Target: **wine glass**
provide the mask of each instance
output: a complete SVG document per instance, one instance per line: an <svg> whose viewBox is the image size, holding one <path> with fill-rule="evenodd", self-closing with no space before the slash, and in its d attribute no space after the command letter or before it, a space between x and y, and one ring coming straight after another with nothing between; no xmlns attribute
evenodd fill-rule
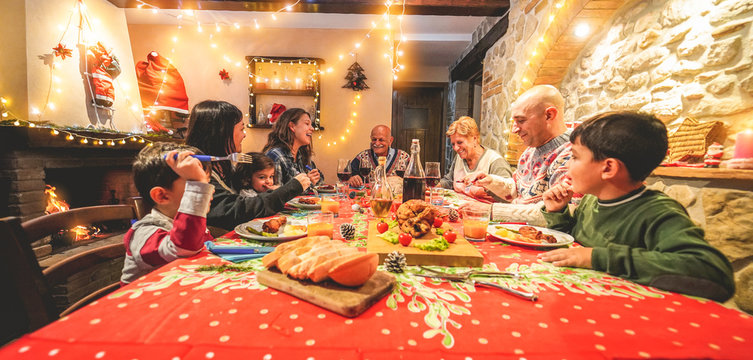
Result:
<svg viewBox="0 0 753 360"><path fill-rule="evenodd" d="M371 172L371 162L367 160L366 161L362 161L360 162L359 173L364 183L365 184L369 182L369 176Z"/></svg>
<svg viewBox="0 0 753 360"><path fill-rule="evenodd" d="M346 159L338 159L337 173L338 181L338 192L342 191L342 195L345 195L346 181L350 180L351 174L351 167L350 160Z"/></svg>
<svg viewBox="0 0 753 360"><path fill-rule="evenodd" d="M395 168L395 173L397 176L402 178L404 175L406 169L404 168L408 165L402 165L404 166L398 165L396 169Z"/></svg>
<svg viewBox="0 0 753 360"><path fill-rule="evenodd" d="M426 162L425 170L426 184L428 187L433 188L437 186L440 180L440 162Z"/></svg>
<svg viewBox="0 0 753 360"><path fill-rule="evenodd" d="M442 191L441 189L436 189L436 187L439 183L440 179L440 162L426 162L425 171L425 181L429 191L430 204L434 205L441 206L443 202Z"/></svg>

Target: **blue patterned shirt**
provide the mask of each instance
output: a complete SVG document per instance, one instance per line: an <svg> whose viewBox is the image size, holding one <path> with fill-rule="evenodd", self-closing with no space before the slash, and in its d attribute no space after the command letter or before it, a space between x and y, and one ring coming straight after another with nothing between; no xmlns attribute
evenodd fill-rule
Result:
<svg viewBox="0 0 753 360"><path fill-rule="evenodd" d="M276 147L267 151L265 155L271 158L275 164L275 176L278 184L284 184L286 183L300 173L309 173L305 166L308 165L315 170L316 166L312 159L308 164L303 164L302 157L300 150L296 161L293 157L290 149L281 147ZM320 170L320 181L312 185L318 185L324 183L324 175Z"/></svg>

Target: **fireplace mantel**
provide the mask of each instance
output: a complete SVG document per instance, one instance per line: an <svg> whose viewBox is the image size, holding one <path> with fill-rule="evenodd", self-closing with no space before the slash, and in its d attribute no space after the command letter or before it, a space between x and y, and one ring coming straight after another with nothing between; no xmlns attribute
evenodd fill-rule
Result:
<svg viewBox="0 0 753 360"><path fill-rule="evenodd" d="M65 132L69 132L82 137L96 138L104 140L109 139L118 139L127 138L125 144L115 143L114 147L106 144L99 145L92 142L84 144L77 140L67 140L65 134L61 132L57 135L52 134L54 129L43 127L11 126L0 126L0 149L7 150L12 150L42 148L69 148L88 149L119 150L139 150L145 146L147 142L131 141L131 137L135 137L138 139L145 138L151 141L184 142L181 140L167 137L149 136L125 133L96 131L84 129L64 129Z"/></svg>

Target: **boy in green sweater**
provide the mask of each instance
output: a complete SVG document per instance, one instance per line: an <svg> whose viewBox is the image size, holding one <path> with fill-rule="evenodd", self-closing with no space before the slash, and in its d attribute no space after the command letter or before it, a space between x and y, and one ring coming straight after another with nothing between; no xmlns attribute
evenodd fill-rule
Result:
<svg viewBox="0 0 753 360"><path fill-rule="evenodd" d="M558 266L590 268L661 289L722 301L729 299L735 293L731 265L723 254L705 241L703 230L692 222L683 206L663 193L646 189L643 181L662 161L668 149L667 129L662 122L649 115L626 112L597 115L582 124L571 133L572 156L568 166L568 175L571 180L551 188L543 194L544 208L542 212L550 228L570 233L583 246L556 250L540 254L539 258ZM572 216L568 210L568 203L574 192L586 194Z"/></svg>

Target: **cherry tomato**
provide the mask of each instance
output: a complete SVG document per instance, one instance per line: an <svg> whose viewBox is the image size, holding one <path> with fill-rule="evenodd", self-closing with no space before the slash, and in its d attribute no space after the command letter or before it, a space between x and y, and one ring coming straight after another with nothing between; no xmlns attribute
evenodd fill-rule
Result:
<svg viewBox="0 0 753 360"><path fill-rule="evenodd" d="M380 221L376 226L377 230L380 234L386 232L388 229L389 231L389 225L383 221Z"/></svg>
<svg viewBox="0 0 753 360"><path fill-rule="evenodd" d="M409 246L413 239L411 235L406 233L401 233L398 237L398 239L401 245L405 246Z"/></svg>
<svg viewBox="0 0 753 360"><path fill-rule="evenodd" d="M446 232L443 235L445 239L446 240L450 243L454 243L457 237L457 235L454 231L450 230Z"/></svg>
<svg viewBox="0 0 753 360"><path fill-rule="evenodd" d="M436 228L440 228L442 226L443 222L443 220L441 218L437 217L434 219L433 226Z"/></svg>

